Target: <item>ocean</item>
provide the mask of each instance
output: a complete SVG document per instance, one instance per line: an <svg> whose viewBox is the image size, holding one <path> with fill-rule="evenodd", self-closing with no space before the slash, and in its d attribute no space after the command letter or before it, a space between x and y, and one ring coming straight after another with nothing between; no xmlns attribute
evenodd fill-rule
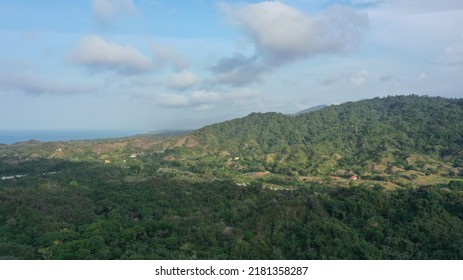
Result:
<svg viewBox="0 0 463 280"><path fill-rule="evenodd" d="M97 131L89 131L57 130L0 130L0 144L12 144L25 141L36 140L43 142L58 141L68 141L87 140L91 140L113 138L124 137L131 136L145 133L140 131L103 131L105 130Z"/></svg>

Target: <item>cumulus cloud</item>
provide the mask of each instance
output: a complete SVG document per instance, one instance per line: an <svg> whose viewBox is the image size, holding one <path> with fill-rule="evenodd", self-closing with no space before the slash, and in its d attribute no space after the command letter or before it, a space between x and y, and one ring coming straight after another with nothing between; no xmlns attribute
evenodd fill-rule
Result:
<svg viewBox="0 0 463 280"><path fill-rule="evenodd" d="M240 53L235 53L232 57L228 57L220 59L217 64L210 68L214 75L217 82L234 86L241 86L262 80L264 74L275 67L277 62L273 63L258 55L255 55L251 57L247 57Z"/></svg>
<svg viewBox="0 0 463 280"><path fill-rule="evenodd" d="M150 94L146 93L138 94L135 96L149 100L157 105L164 107L189 108L197 110L204 110L227 106L227 108L231 104L244 105L259 97L260 93L255 90L247 88L241 88L227 92L219 92L211 90L198 90L188 93L183 94L175 93Z"/></svg>
<svg viewBox="0 0 463 280"><path fill-rule="evenodd" d="M222 7L226 14L239 24L248 37L250 37L260 50L272 55L279 56L295 56L304 54L310 51L307 47L314 47L307 42L312 38L315 31L315 27L314 20L301 12L286 5L280 2L262 2L255 4L250 4L237 9L235 5L227 5L223 4Z"/></svg>
<svg viewBox="0 0 463 280"><path fill-rule="evenodd" d="M279 1L267 1L261 3L241 5L221 4L221 9L231 23L239 26L247 37L252 41L255 47L255 53L250 57L237 53L230 57L219 60L216 65L211 68L218 82L229 84L233 86L239 86L257 81L262 78L264 74L293 61L323 54L336 54L352 52L359 48L363 40L364 32L368 25L368 20L367 16L356 12L350 8L342 6L334 6L328 9L318 17L312 17Z"/></svg>
<svg viewBox="0 0 463 280"><path fill-rule="evenodd" d="M187 70L173 74L169 82L168 87L175 90L185 90L195 86L200 82L200 78L194 74L189 71L185 71Z"/></svg>
<svg viewBox="0 0 463 280"><path fill-rule="evenodd" d="M146 72L152 69L153 63L134 47L130 45L120 45L106 41L105 39L99 36L92 35L92 36L83 37L71 51L70 54L71 59L74 63L82 65L94 70L113 70L121 74L132 74Z"/></svg>
<svg viewBox="0 0 463 280"><path fill-rule="evenodd" d="M226 97L227 101L231 101L237 103L242 103L247 102L260 96L261 95L259 91L247 88L241 88L230 92L226 94Z"/></svg>
<svg viewBox="0 0 463 280"><path fill-rule="evenodd" d="M191 95L190 100L190 104L197 106L198 105L207 105L219 103L222 99L222 98L218 93L211 91L200 90L198 91L194 91Z"/></svg>
<svg viewBox="0 0 463 280"><path fill-rule="evenodd" d="M92 0L92 7L96 17L100 21L105 23L115 16L119 14L132 14L136 12L136 8L132 0Z"/></svg>
<svg viewBox="0 0 463 280"><path fill-rule="evenodd" d="M201 91L195 91L190 94L165 93L153 95L148 95L146 94L139 96L150 99L158 105L165 107L189 107L196 108L207 105L217 104L222 100L222 96L215 92L209 91L199 90Z"/></svg>
<svg viewBox="0 0 463 280"><path fill-rule="evenodd" d="M0 79L0 88L2 91L13 92L19 92L24 94L33 95L49 94L60 95L82 94L89 93L99 90L99 87L92 85L86 85L75 83L69 83L57 82L38 75L21 73L2 73Z"/></svg>
<svg viewBox="0 0 463 280"><path fill-rule="evenodd" d="M238 108L245 108L251 106L254 111L255 109L256 101L260 103L262 102L261 99L262 96L260 92L256 90L244 87L242 88L238 88L229 92L225 93L223 99L223 103L227 105L231 104Z"/></svg>
<svg viewBox="0 0 463 280"><path fill-rule="evenodd" d="M366 70L362 70L359 72L351 78L351 82L356 88L360 88L363 87L367 80L367 78L369 74Z"/></svg>
<svg viewBox="0 0 463 280"><path fill-rule="evenodd" d="M166 107L186 107L190 105L190 102L188 97L184 95L178 94L161 94L154 96L153 100L159 105Z"/></svg>

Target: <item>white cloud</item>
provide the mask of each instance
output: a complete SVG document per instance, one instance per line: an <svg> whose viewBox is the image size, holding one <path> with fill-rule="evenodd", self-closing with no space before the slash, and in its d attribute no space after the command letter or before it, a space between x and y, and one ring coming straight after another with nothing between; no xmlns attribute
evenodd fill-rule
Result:
<svg viewBox="0 0 463 280"><path fill-rule="evenodd" d="M237 23L256 45L262 53L275 57L286 59L304 57L322 53L343 52L357 49L362 41L364 29L368 26L368 18L347 7L341 6L334 6L328 9L318 18L312 17L279 1L267 1L261 3L245 5L237 9L235 5L222 4L222 10Z"/></svg>
<svg viewBox="0 0 463 280"><path fill-rule="evenodd" d="M189 71L180 71L182 72L174 73L169 82L169 88L176 90L185 90L195 86L200 82L200 78L194 74Z"/></svg>
<svg viewBox="0 0 463 280"><path fill-rule="evenodd" d="M209 69L214 73L215 79L218 83L229 84L233 86L241 86L262 80L265 73L270 71L277 66L258 55L247 57L239 53L235 53L232 57L226 57L219 60L216 65Z"/></svg>
<svg viewBox="0 0 463 280"><path fill-rule="evenodd" d="M263 75L275 69L293 61L323 54L336 54L345 53L357 50L363 41L364 32L368 25L368 17L347 7L337 5L330 8L317 17L312 17L279 1L266 1L261 3L241 5L221 4L220 8L230 21L240 27L244 33L255 45L255 54L249 57L237 53L228 58L223 58L211 69L218 82L238 86L251 83L262 79Z"/></svg>
<svg viewBox="0 0 463 280"><path fill-rule="evenodd" d="M119 14L132 14L136 12L136 8L132 0L92 0L92 7L94 12L97 19L103 22L107 22L113 17Z"/></svg>
<svg viewBox="0 0 463 280"><path fill-rule="evenodd" d="M347 53L357 51L360 47L362 45L365 33L369 25L369 20L367 14L361 14L348 7L338 5L330 8L325 11L317 22L319 33L313 40L319 41L315 54L332 54Z"/></svg>
<svg viewBox="0 0 463 280"><path fill-rule="evenodd" d="M427 77L427 73L424 73L424 72L420 74L419 77L420 80L425 80Z"/></svg>
<svg viewBox="0 0 463 280"><path fill-rule="evenodd" d="M154 97L154 101L159 105L167 107L186 107L190 105L190 101L189 101L188 97L180 94L159 94Z"/></svg>
<svg viewBox="0 0 463 280"><path fill-rule="evenodd" d="M243 105L248 103L260 96L259 92L255 90L247 88L240 88L242 89L233 90L229 92L219 92L207 90L197 90L190 93L181 94L175 93L149 94L148 93L136 94L137 97L147 99L162 107L166 107L189 108L203 111L218 108L230 107L230 104L234 104Z"/></svg>
<svg viewBox="0 0 463 280"><path fill-rule="evenodd" d="M262 3L250 4L237 9L236 5L229 5L223 4L222 7L226 14L242 27L244 31L256 44L258 48L274 55L290 56L295 55L295 56L307 53L311 48L310 40L316 32L314 20L301 12L280 2L260 2Z"/></svg>
<svg viewBox="0 0 463 280"><path fill-rule="evenodd" d="M226 96L227 100L229 100L236 103L244 103L254 99L260 96L261 95L259 91L248 88L241 88L234 91L227 93Z"/></svg>
<svg viewBox="0 0 463 280"><path fill-rule="evenodd" d="M219 103L222 99L222 98L219 94L215 92L209 91L199 90L201 91L195 91L191 94L190 103L193 105L209 105Z"/></svg>
<svg viewBox="0 0 463 280"><path fill-rule="evenodd" d="M366 70L362 70L359 72L351 78L351 81L353 85L357 88L359 88L363 87L367 80L367 78L369 75L369 74Z"/></svg>
<svg viewBox="0 0 463 280"><path fill-rule="evenodd" d="M159 94L139 94L135 96L143 98L153 101L156 104L163 107L170 107L187 108L185 107L193 108L197 108L206 106L217 104L223 100L221 95L215 92L200 90L202 91L195 91L190 94L165 93Z"/></svg>
<svg viewBox="0 0 463 280"><path fill-rule="evenodd" d="M97 91L99 87L92 85L85 85L80 83L72 82L64 83L34 74L20 73L2 73L0 76L0 89L4 91L13 92L19 92L24 94L35 95L47 94L60 95L86 94Z"/></svg>
<svg viewBox="0 0 463 280"><path fill-rule="evenodd" d="M120 45L106 41L105 39L99 36L91 35L82 38L75 47L71 50L70 55L72 61L76 63L87 67L93 70L110 70L115 71L121 74L130 74L146 72L153 68L153 63L134 47L130 45Z"/></svg>

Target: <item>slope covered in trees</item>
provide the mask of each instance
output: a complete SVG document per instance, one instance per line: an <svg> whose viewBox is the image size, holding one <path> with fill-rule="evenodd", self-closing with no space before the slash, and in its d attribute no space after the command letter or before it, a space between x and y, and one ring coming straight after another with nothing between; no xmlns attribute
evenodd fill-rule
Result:
<svg viewBox="0 0 463 280"><path fill-rule="evenodd" d="M351 170L361 173L371 170L373 165L378 164L426 172L424 158L433 159L460 166L463 158L463 100L434 97L396 96L397 97L378 98L328 107L321 110L295 116L289 116L277 113L254 113L244 118L233 120L203 128L194 133L208 154L213 153L217 155L223 152L241 157L240 165L248 169L262 169L274 172L292 174L297 171L300 175L311 174L334 174L338 169Z"/></svg>
<svg viewBox="0 0 463 280"><path fill-rule="evenodd" d="M120 180L128 174L122 169L89 165L74 168L47 179L22 178L4 183L0 189L0 258L5 259L463 259L463 199L461 187L454 189L435 187L389 191L379 188L354 187L344 188L319 185L291 190L276 191L264 188L257 183L242 187L229 181L197 182L160 178L148 178L144 181L132 182Z"/></svg>
<svg viewBox="0 0 463 280"><path fill-rule="evenodd" d="M110 140L42 143L34 141L0 147L0 259L463 259L463 100L412 96L399 96L367 100L328 107L318 111L292 116L275 113L255 113L243 118L205 127L186 135L166 136L142 136ZM353 174L361 175L357 181L348 178Z"/></svg>

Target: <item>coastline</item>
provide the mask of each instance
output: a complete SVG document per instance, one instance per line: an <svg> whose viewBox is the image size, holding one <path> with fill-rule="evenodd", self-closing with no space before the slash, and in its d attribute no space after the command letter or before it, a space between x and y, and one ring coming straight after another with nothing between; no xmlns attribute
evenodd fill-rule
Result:
<svg viewBox="0 0 463 280"><path fill-rule="evenodd" d="M0 143L8 145L26 141L35 140L43 142L64 141L78 141L103 139L126 137L146 133L142 131L116 130L0 130Z"/></svg>

